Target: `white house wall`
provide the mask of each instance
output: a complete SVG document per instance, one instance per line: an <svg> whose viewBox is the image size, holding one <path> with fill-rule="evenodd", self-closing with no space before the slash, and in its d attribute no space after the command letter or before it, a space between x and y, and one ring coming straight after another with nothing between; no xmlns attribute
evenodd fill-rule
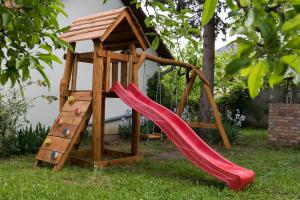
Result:
<svg viewBox="0 0 300 200"><path fill-rule="evenodd" d="M68 14L68 18L62 17L64 16L59 17L59 22L61 26L65 26L70 25L73 20L79 17L125 6L118 0L110 0L103 6L100 0L64 0L62 1L65 5L65 10ZM40 122L44 124L51 125L59 112L59 102L57 101L49 104L42 98L37 98L33 103L34 106L29 110L28 117L29 121L33 124ZM46 72L51 84L50 90L36 86L32 86L26 89L26 96L30 99L44 95L53 95L59 97L59 88L60 80L63 74L64 65L58 64L53 64L53 69L46 67ZM78 71L77 89L92 89L92 64L80 63L79 62ZM124 114L128 108L125 104L118 99L108 99L106 105L106 119L109 118L119 116ZM143 77L151 77L157 68L157 64L149 61L146 62L147 69L144 72L144 66L141 67L139 73L139 82L141 89L145 90L146 83L143 79ZM76 47L76 52L83 52L92 51L92 41L80 42ZM38 73L32 71L32 79L35 80L42 79ZM55 53L58 57L62 59L65 52L61 50L57 50ZM148 48L147 53L156 54L155 52Z"/></svg>

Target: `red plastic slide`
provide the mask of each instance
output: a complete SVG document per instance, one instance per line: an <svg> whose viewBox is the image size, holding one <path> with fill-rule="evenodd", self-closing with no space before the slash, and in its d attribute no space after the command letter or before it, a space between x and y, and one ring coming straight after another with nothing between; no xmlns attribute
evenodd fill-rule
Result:
<svg viewBox="0 0 300 200"><path fill-rule="evenodd" d="M237 165L224 158L211 148L201 139L198 136L183 120L170 110L153 101L143 94L134 84L130 84L126 90L120 83L115 83L111 90L115 93L129 106L146 117L158 126L187 158L191 161L198 167L214 177L226 183L231 189L240 190L252 183L255 178L255 173L252 171Z"/></svg>

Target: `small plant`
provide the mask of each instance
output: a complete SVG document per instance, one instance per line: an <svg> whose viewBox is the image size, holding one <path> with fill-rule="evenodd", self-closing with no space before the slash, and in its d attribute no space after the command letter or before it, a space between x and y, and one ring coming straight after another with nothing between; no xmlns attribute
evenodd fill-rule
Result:
<svg viewBox="0 0 300 200"><path fill-rule="evenodd" d="M228 110L227 109L226 118L223 118L222 120L228 139L230 143L234 143L238 138L240 135L240 131L244 121L245 121L246 117L245 116L241 114L239 109L237 109L235 113L232 112ZM219 130L209 130L208 129L207 134L204 135L203 138L216 144L220 144L222 141L221 137L218 131Z"/></svg>
<svg viewBox="0 0 300 200"><path fill-rule="evenodd" d="M15 154L19 154L36 153L39 149L47 135L50 130L50 127L45 127L47 126L40 124L42 123L38 123L34 129L31 125L17 131L15 137L15 142L16 150Z"/></svg>
<svg viewBox="0 0 300 200"><path fill-rule="evenodd" d="M122 121L120 125L119 126L119 133L121 138L124 139L130 139L132 135L132 124L131 119L127 120L125 119L127 118L122 118L121 121Z"/></svg>
<svg viewBox="0 0 300 200"><path fill-rule="evenodd" d="M26 119L26 114L30 105L30 103L22 97L20 90L4 87L0 87L0 157L4 157L8 156L17 150L15 143L15 132L23 126L28 123Z"/></svg>

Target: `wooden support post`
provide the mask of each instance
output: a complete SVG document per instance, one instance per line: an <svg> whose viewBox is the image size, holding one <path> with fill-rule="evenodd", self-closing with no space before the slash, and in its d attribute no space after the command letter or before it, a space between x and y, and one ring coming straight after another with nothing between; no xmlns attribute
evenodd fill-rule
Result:
<svg viewBox="0 0 300 200"><path fill-rule="evenodd" d="M105 128L105 112L106 104L105 100L106 100L105 96L102 96L102 102L101 117L101 138L100 136L101 140L101 148L100 146L101 152L101 157L104 156L104 144Z"/></svg>
<svg viewBox="0 0 300 200"><path fill-rule="evenodd" d="M98 56L97 51L103 48L103 44L98 40L93 40L94 44L94 53L93 74L93 83L92 87L93 93L93 111L92 132L92 147L93 161L97 162L101 160L101 151L103 144L101 143L102 139L102 135L104 134L102 131L102 98L102 92L103 76L104 68L103 57Z"/></svg>
<svg viewBox="0 0 300 200"><path fill-rule="evenodd" d="M71 77L72 69L74 61L74 53L69 49L68 48L67 53L65 67L63 76L60 83L60 112L66 101L65 94L65 93L69 88L70 81ZM72 46L74 51L75 51L76 44L74 43L69 44Z"/></svg>
<svg viewBox="0 0 300 200"><path fill-rule="evenodd" d="M118 82L118 62L113 62L112 65L112 85L117 82Z"/></svg>
<svg viewBox="0 0 300 200"><path fill-rule="evenodd" d="M105 81L105 88L106 92L109 92L110 88L110 74L111 58L111 52L109 51L107 51L106 65L105 76L106 76Z"/></svg>
<svg viewBox="0 0 300 200"><path fill-rule="evenodd" d="M74 91L76 90L77 77L78 63L78 59L79 55L77 54L75 54L74 61L74 63L72 73L72 77L71 90Z"/></svg>
<svg viewBox="0 0 300 200"><path fill-rule="evenodd" d="M122 83L123 87L127 87L128 80L127 69L127 62L121 62L121 85Z"/></svg>
<svg viewBox="0 0 300 200"><path fill-rule="evenodd" d="M213 115L215 119L217 127L220 133L221 139L222 137L223 144L226 149L231 149L231 145L230 144L224 128L222 122L218 108L213 98L213 96L211 92L210 87L208 85L204 84L204 89L210 104L212 108Z"/></svg>
<svg viewBox="0 0 300 200"><path fill-rule="evenodd" d="M138 150L140 138L140 115L137 111L133 110L132 111L132 136L131 151L132 155L136 156L137 154L138 156ZM132 69L131 73L132 71L131 78L132 76L132 81L137 87L138 85L138 71L137 64L131 62ZM131 44L130 47L130 51L131 57L129 57L129 61L132 56L136 56L137 55L136 50L136 46L133 44ZM131 60L132 62L132 59Z"/></svg>
<svg viewBox="0 0 300 200"><path fill-rule="evenodd" d="M197 73L194 71L193 71L190 79L188 83L187 84L186 88L184 89L182 97L179 105L178 106L177 110L177 114L180 118L181 116L188 100L189 95L193 85L197 76Z"/></svg>

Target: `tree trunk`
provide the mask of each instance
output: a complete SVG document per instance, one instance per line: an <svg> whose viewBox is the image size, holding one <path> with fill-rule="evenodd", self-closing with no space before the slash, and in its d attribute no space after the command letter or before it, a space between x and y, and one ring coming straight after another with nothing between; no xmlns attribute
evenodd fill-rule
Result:
<svg viewBox="0 0 300 200"><path fill-rule="evenodd" d="M204 27L203 39L204 44L203 45L203 52L202 69L205 75L209 82L212 91L213 93L214 83L214 71L215 49L215 39L216 35L215 30L215 17L213 17ZM203 88L203 86L202 85L201 92L201 93L199 105L199 117L200 121L205 122L210 122L212 118L211 107L209 103Z"/></svg>

